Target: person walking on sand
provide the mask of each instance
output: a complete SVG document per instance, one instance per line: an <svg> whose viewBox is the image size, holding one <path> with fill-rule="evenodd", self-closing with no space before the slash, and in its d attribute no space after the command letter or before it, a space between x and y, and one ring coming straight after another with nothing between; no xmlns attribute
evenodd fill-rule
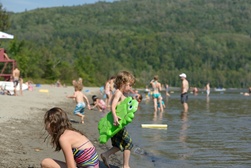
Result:
<svg viewBox="0 0 251 168"><path fill-rule="evenodd" d="M65 158L65 162L49 158L43 159L40 164L42 168L70 168L99 168L99 162L98 155L96 149L92 143L83 133L76 129L72 127L72 125L65 111L58 107L54 107L46 112L44 116L44 123L45 129L51 137L51 144L55 147L55 151L59 151L62 150Z"/></svg>
<svg viewBox="0 0 251 168"><path fill-rule="evenodd" d="M210 84L209 81L206 85L206 90L207 98L209 96L210 92Z"/></svg>
<svg viewBox="0 0 251 168"><path fill-rule="evenodd" d="M116 134L111 138L112 144L113 147L107 151L101 154L101 157L105 165L109 168L110 168L109 163L109 156L119 151L119 150L123 152L123 168L129 168L129 162L132 146L133 148L132 140L128 132L125 127ZM111 108L112 109L113 121L113 125L118 126L119 124L119 119L117 115L116 114L116 106L126 98L125 94L131 90L131 86L134 84L135 80L134 76L130 73L126 71L122 71L116 76L115 83L116 90L113 96Z"/></svg>
<svg viewBox="0 0 251 168"><path fill-rule="evenodd" d="M158 76L156 75L150 83L153 89L152 98L153 96L154 105L154 109L155 111L153 112L157 112L157 102L159 102L160 106L160 112L163 112L162 99L162 97L160 93L161 89L161 85L158 81Z"/></svg>
<svg viewBox="0 0 251 168"><path fill-rule="evenodd" d="M14 92L14 96L17 96L16 88L19 82L20 72L20 70L16 67L18 66L16 66L12 73L13 78Z"/></svg>
<svg viewBox="0 0 251 168"><path fill-rule="evenodd" d="M67 98L71 98L75 99L77 105L76 106L73 113L81 118L81 123L84 124L84 116L85 118L84 111L86 106L85 101L87 104L87 106L89 110L91 109L90 106L88 99L82 92L83 86L81 83L77 83L73 86L75 87L75 91L73 95L71 96L67 96Z"/></svg>
<svg viewBox="0 0 251 168"><path fill-rule="evenodd" d="M183 73L178 76L180 77L182 82L181 89L181 103L182 103L184 108L184 112L187 112L188 110L188 105L187 100L188 102L188 97L189 83L186 78L187 77L185 73Z"/></svg>
<svg viewBox="0 0 251 168"><path fill-rule="evenodd" d="M106 105L109 109L110 108L111 100L113 94L114 84L115 76L110 77L108 80L107 80L105 84L105 88L106 100L105 99L106 103Z"/></svg>

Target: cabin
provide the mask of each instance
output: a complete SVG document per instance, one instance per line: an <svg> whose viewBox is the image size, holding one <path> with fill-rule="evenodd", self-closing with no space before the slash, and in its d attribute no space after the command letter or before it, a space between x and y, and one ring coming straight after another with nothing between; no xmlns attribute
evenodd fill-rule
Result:
<svg viewBox="0 0 251 168"><path fill-rule="evenodd" d="M1 79L0 80L10 81L12 76L12 72L16 66L16 61L12 59L11 60L5 52L4 48L0 48L0 71L1 69L0 76Z"/></svg>

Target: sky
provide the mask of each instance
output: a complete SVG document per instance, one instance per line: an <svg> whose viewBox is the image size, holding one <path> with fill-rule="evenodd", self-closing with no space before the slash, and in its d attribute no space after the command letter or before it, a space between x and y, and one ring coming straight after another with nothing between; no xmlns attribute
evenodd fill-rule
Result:
<svg viewBox="0 0 251 168"><path fill-rule="evenodd" d="M116 0L0 0L0 2L2 5L3 9L7 10L5 11L18 12L23 12L26 10L30 10L38 8L50 7L65 6L70 6L79 5L97 3L95 2L101 1L112 2Z"/></svg>

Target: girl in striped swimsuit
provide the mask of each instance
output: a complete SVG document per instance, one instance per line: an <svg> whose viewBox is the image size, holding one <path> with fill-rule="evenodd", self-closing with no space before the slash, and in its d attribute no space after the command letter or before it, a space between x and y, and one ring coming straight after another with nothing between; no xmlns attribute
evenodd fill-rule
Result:
<svg viewBox="0 0 251 168"><path fill-rule="evenodd" d="M44 116L44 120L45 128L51 137L51 144L55 147L55 151L60 151L62 148L65 158L65 162L48 158L44 159L41 163L41 168L60 168L58 167L65 168L94 168L99 168L99 164L98 155L95 148L88 138L79 131L72 127L71 123L67 116L66 112L64 112L61 108L55 107L46 112Z"/></svg>

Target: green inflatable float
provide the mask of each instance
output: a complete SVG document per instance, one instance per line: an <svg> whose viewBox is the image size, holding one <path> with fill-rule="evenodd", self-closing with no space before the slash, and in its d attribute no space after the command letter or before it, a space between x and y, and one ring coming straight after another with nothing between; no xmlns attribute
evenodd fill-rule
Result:
<svg viewBox="0 0 251 168"><path fill-rule="evenodd" d="M128 124L131 123L134 117L134 113L137 111L138 107L138 101L134 99L131 98L133 97L126 97L116 108L116 113L117 115L120 119L119 123L121 123L117 126L114 126L113 123L113 117L112 112L110 112L99 121L98 126L99 134L100 134L99 138L99 142L103 144L105 143L118 132L124 127Z"/></svg>

